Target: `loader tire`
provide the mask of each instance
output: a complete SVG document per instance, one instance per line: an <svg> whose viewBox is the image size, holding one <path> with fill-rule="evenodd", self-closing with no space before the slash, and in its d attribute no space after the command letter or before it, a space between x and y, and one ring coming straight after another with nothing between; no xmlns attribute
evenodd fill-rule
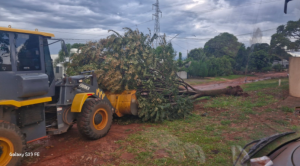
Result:
<svg viewBox="0 0 300 166"><path fill-rule="evenodd" d="M105 101L98 99L87 99L84 104L81 112L78 119L77 124L79 132L86 138L95 140L100 138L106 135L110 129L112 123L113 115L112 108L110 104Z"/></svg>
<svg viewBox="0 0 300 166"><path fill-rule="evenodd" d="M23 134L22 134L20 128L15 125L11 123L3 121L0 120L0 165L3 166L13 166L20 165L22 157L20 156L12 156L9 154L24 154L24 153L26 146L26 142Z"/></svg>

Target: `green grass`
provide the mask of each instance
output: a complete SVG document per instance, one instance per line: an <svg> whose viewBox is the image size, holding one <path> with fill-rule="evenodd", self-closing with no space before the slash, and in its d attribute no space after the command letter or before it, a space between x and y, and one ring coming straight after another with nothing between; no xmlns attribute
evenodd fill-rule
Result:
<svg viewBox="0 0 300 166"><path fill-rule="evenodd" d="M287 90L288 88L288 79L286 78L282 79L281 80L281 86L278 86L278 79L273 79L262 81L255 82L247 84L245 84L242 86L244 91L246 92L251 91L256 91L262 89L270 88L274 88L278 87L279 89L283 89Z"/></svg>
<svg viewBox="0 0 300 166"><path fill-rule="evenodd" d="M295 109L284 106L282 107L281 108L281 109L283 112L292 113L296 110Z"/></svg>
<svg viewBox="0 0 300 166"><path fill-rule="evenodd" d="M281 125L286 126L289 124L290 124L290 123L284 120L275 120L273 121Z"/></svg>
<svg viewBox="0 0 300 166"><path fill-rule="evenodd" d="M211 82L215 82L229 80L245 77L244 75L232 75L228 76L224 76L210 77L198 79L187 79L183 80L185 81L191 85L197 85ZM252 75L247 75L250 76Z"/></svg>
<svg viewBox="0 0 300 166"><path fill-rule="evenodd" d="M204 97L200 97L195 100L196 101L204 100L208 100L212 97L208 96L202 96Z"/></svg>
<svg viewBox="0 0 300 166"><path fill-rule="evenodd" d="M231 123L231 121L229 120L228 120L221 121L221 124L224 125L230 125Z"/></svg>
<svg viewBox="0 0 300 166"><path fill-rule="evenodd" d="M293 125L288 121L281 117L275 117L278 113L285 114L292 114L291 108L282 107L279 109L272 107L279 100L276 93L287 89L288 85L288 79L282 79L282 86L278 87L278 80L269 80L243 85L244 89L251 95L247 98L243 97L225 96L210 98L208 102L203 103L200 111L207 112L207 116L202 117L200 112L198 116L197 110L186 118L172 121L167 121L157 124L150 124L151 127L146 127L141 131L131 135L123 141L117 141L118 145L121 145L128 153L132 153L135 157L132 165L203 165L207 166L226 165L232 165L232 147L243 146L250 141L268 136L279 132L286 132L288 129L294 131L299 131L300 127ZM156 157L159 153L163 152L166 156L161 158ZM131 165L124 160L120 162L120 165ZM257 118L262 118L267 117L258 122ZM238 76L232 76L228 79L233 79ZM263 122L268 120L271 124Z"/></svg>

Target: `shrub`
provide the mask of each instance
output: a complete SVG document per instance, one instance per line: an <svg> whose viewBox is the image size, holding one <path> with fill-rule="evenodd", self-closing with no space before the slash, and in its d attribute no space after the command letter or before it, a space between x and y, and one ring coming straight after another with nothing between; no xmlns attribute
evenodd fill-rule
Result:
<svg viewBox="0 0 300 166"><path fill-rule="evenodd" d="M280 72L284 70L282 65L278 64L277 64L273 66L273 68L276 72Z"/></svg>

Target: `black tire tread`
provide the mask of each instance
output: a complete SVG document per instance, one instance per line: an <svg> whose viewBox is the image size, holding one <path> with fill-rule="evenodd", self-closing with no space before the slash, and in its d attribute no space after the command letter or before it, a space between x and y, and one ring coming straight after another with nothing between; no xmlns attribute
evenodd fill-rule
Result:
<svg viewBox="0 0 300 166"><path fill-rule="evenodd" d="M13 133L15 133L21 138L22 142L22 152L20 153L24 153L25 151L26 145L26 141L24 136L21 131L19 127L14 124L1 120L0 121L0 130L1 128L4 129L9 130ZM22 158L20 157L16 160L18 161L10 161L17 164L15 165L19 165L21 164L21 160ZM11 163L8 164L11 165Z"/></svg>
<svg viewBox="0 0 300 166"><path fill-rule="evenodd" d="M113 117L112 108L110 104L105 101L102 100L97 98L97 99L87 99L83 106L77 122L78 129L81 134L87 138L95 140L105 136L109 131L111 127L112 123L112 121L108 124L109 126L108 130L103 133L98 134L92 131L92 129L90 126L90 117L93 116L94 111L93 111L97 105L101 104L101 105L105 106L105 105L109 107L110 109L106 111L110 111L111 113L107 115L112 117L107 117L112 119Z"/></svg>

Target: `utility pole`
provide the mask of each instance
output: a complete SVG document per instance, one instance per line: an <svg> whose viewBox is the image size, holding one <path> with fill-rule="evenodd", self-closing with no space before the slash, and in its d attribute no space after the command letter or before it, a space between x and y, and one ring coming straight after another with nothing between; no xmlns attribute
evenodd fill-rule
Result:
<svg viewBox="0 0 300 166"><path fill-rule="evenodd" d="M159 7L159 0L156 0L156 3L154 4L153 3L152 10L154 5L155 8L155 14L153 14L152 18L153 20L153 16L155 16L155 20L154 33L155 35L156 33L157 37L155 40L155 46L156 48L159 44L160 28L159 17L159 13L161 13L161 17L162 17L162 13Z"/></svg>

